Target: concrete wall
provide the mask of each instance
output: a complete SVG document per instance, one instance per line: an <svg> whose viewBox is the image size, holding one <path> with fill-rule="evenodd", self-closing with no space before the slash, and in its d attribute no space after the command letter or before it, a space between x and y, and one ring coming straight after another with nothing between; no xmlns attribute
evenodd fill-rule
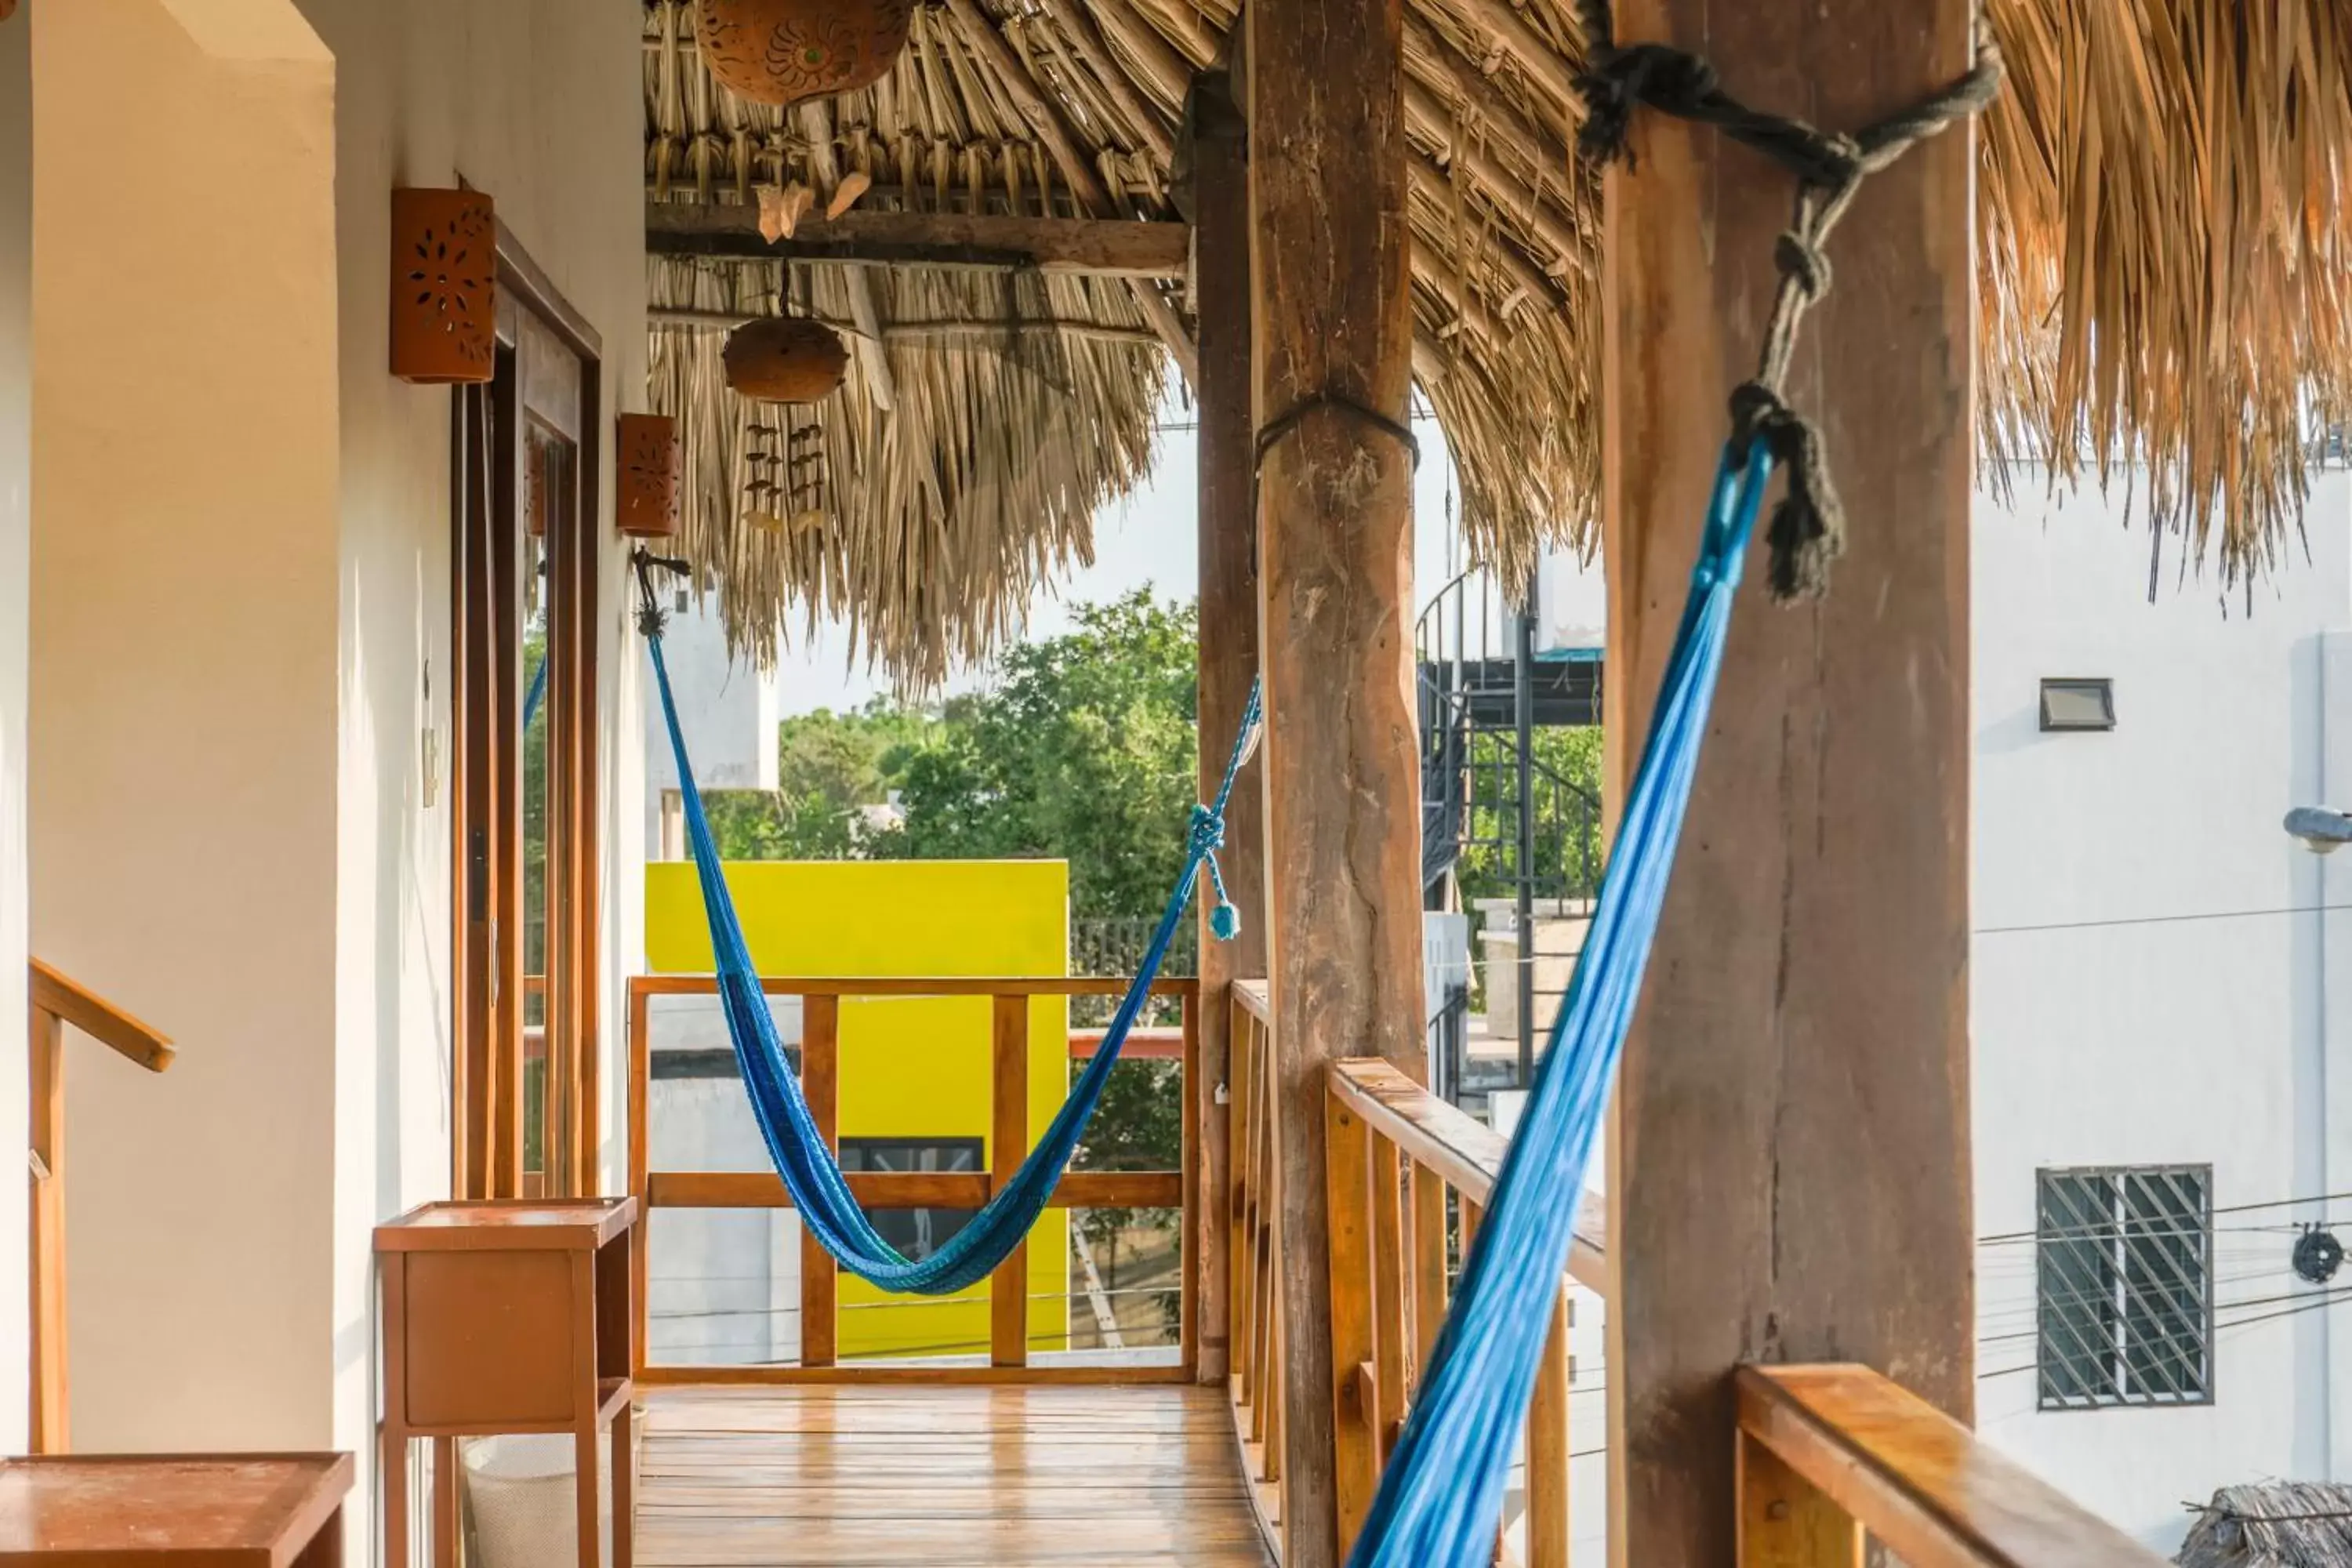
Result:
<svg viewBox="0 0 2352 1568"><path fill-rule="evenodd" d="M2033 1231L2036 1170L2069 1165L2210 1163L2214 1205L2225 1209L2352 1187L2352 1160L2328 1161L2320 866L2280 830L2290 805L2352 800L2352 763L2323 772L2326 742L2352 745L2352 668L2325 685L2321 633L2352 622L2352 477L2322 477L2307 521L2309 553L2245 598L2165 577L2148 604L2148 536L2095 493L2041 505L2038 475L2024 474L2017 511L1980 500L1975 521L1974 1105L1979 1235L1996 1239ZM1985 1241L1979 1248L1979 1426L1998 1445L2160 1550L2176 1545L2188 1519L2180 1505L2221 1485L2268 1478L2340 1479L2352 1457L2352 1426L2330 1438L2329 1310L2250 1321L2315 1295L2290 1271L2288 1223L2324 1212L2314 1205L2219 1215L2214 1247L2219 1331L2210 1407L2036 1413L2034 1247L2030 1239ZM2038 682L2044 676L2112 677L2118 723L2111 733L2042 733ZM2352 1086L2352 1061L2333 1077Z"/></svg>
<svg viewBox="0 0 2352 1568"><path fill-rule="evenodd" d="M776 789L779 776L778 727L781 714L778 679L731 658L715 605L690 601L688 610L673 613L664 642L665 658L688 749L701 789ZM662 855L661 817L665 796L680 786L671 745L656 695L648 695L644 730L645 830L649 854Z"/></svg>
<svg viewBox="0 0 2352 1568"><path fill-rule="evenodd" d="M378 1219L447 1191L450 1031L450 392L400 384L386 373L390 195L394 186L471 184L493 195L500 219L603 340L602 509L593 527L604 548L598 619L604 1000L605 1190L625 1185L625 974L635 965L641 891L635 706L643 656L629 625L624 549L611 527L614 413L644 406L640 8L631 0L302 0L302 9L340 63L337 127L342 484L339 552L338 981L333 1420L336 1444L366 1450L373 1420L373 1273L369 1234ZM444 785L425 804L423 733L437 732Z"/></svg>
<svg viewBox="0 0 2352 1568"><path fill-rule="evenodd" d="M77 0L30 7L40 83L37 208L32 807L34 926L43 951L178 1038L181 1061L161 1080L97 1061L73 1082L71 1237L75 1436L84 1447L373 1447L373 1224L448 1187L450 392L402 385L386 372L389 194L396 184L475 184L603 340L604 414L643 405L640 9L626 0ZM597 536L606 542L599 626L607 1187L622 1180L625 1075L618 1069L624 976L640 951L637 672L620 546L610 532L611 441ZM6 429L6 256L0 247L0 433ZM0 94L0 203L7 200L7 116L18 97ZM6 600L0 598L0 720L6 716ZM364 1463L355 1541L371 1515Z"/></svg>
<svg viewBox="0 0 2352 1568"><path fill-rule="evenodd" d="M31 752L32 925L44 955L176 1038L182 1058L161 1079L92 1049L75 1051L69 1068L68 1260L74 1437L89 1449L325 1446L335 1439L326 1383L335 1355L331 1258L335 1051L338 413L332 61L296 34L288 58L208 56L155 0L86 0L28 8L36 54L34 510Z"/></svg>
<svg viewBox="0 0 2352 1568"><path fill-rule="evenodd" d="M31 129L30 23L22 16L0 25L0 1020L26 1016L25 984L28 894L26 826L27 675L29 599ZM26 1205L0 1203L0 1452L19 1452L26 1447L28 1352ZM15 1069L0 1072L0 1148L16 1148L26 1140L26 1075Z"/></svg>

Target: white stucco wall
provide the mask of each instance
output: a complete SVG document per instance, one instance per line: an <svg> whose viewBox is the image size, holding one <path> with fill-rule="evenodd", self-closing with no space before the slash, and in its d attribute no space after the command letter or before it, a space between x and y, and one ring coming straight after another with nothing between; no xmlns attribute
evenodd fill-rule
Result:
<svg viewBox="0 0 2352 1568"><path fill-rule="evenodd" d="M29 595L31 132L29 22L22 16L0 26L0 1020L26 1017L27 868L26 826L27 675ZM0 1203L0 1452L20 1452L26 1444L28 1363L26 1212L22 1203ZM0 1150L20 1147L26 1137L26 1073L0 1070Z"/></svg>
<svg viewBox="0 0 2352 1568"><path fill-rule="evenodd" d="M214 58L153 0L79 0L28 7L35 51L35 455L30 769L33 928L44 956L176 1038L182 1055L170 1075L153 1078L96 1048L75 1049L68 1063L68 1261L74 1439L85 1449L328 1446L335 1437L327 1394L336 1328L331 1309L335 1008L338 514L333 65L313 40L292 59ZM127 179L138 189L136 235L122 221Z"/></svg>
<svg viewBox="0 0 2352 1568"><path fill-rule="evenodd" d="M389 199L394 185L474 184L604 342L603 417L644 405L640 9L629 0L77 0L30 7L38 68L36 452L32 713L33 922L44 952L175 1037L183 1054L163 1079L81 1054L70 1092L73 1411L79 1446L122 1449L343 1447L363 1456L353 1546L372 1539L375 1223L448 1188L450 395L394 382L386 363ZM596 534L606 545L598 616L606 1188L625 1168L624 978L641 951L638 672L620 543L611 532L608 437ZM0 99L0 764L23 753L9 744L8 279L9 121L20 95ZM21 1261L21 1204L0 1211L0 1271ZM23 1293L0 1275L0 1336L21 1323ZM0 879L0 987L11 983L5 879ZM427 803L425 731L436 731L441 779ZM0 1119L23 1117L21 1081L5 1079ZM0 1380L7 1421L24 1404Z"/></svg>
<svg viewBox="0 0 2352 1568"><path fill-rule="evenodd" d="M777 788L780 694L776 674L731 658L715 603L690 599L685 611L672 610L664 642L665 659L698 785L705 790ZM679 787L678 773L656 698L649 693L644 727L645 833L649 853L661 854L661 805L667 793Z"/></svg>
<svg viewBox="0 0 2352 1568"><path fill-rule="evenodd" d="M2032 1232L2038 1168L2114 1164L2211 1164L2213 1205L2223 1209L2352 1187L2352 1162L2327 1162L2318 865L2279 828L2287 807L2352 792L2352 765L2324 774L2323 742L2332 732L2352 742L2352 671L2323 686L2322 633L2352 625L2352 477L2320 479L2306 519L2310 555L2256 588L2252 603L2166 574L2148 603L2148 535L2095 493L2041 505L2038 476L2026 473L2015 513L1980 499L1973 552L1976 731L1972 984L1978 1232L1987 1237ZM1979 1425L1985 1435L2073 1495L2168 1552L2189 1522L2181 1505L2225 1483L2331 1475L2326 1310L2242 1322L2316 1292L2292 1274L2284 1225L2324 1212L2318 1205L2219 1215L2214 1249L2219 1331L2210 1407L2036 1413L2034 1246L1992 1241L1979 1247ZM2048 676L2112 677L2118 723L2108 733L2041 733L2038 681ZM2352 1426L2336 1446L2352 1461Z"/></svg>
<svg viewBox="0 0 2352 1568"><path fill-rule="evenodd" d="M340 540L336 1156L333 1429L336 1445L368 1453L373 1416L374 1277L370 1237L378 1220L448 1191L450 862L450 391L404 384L386 371L390 196L394 186L471 184L492 195L499 218L602 339L601 511L593 525L604 552L598 615L604 1000L605 1190L625 1183L625 976L641 951L641 852L633 714L642 656L630 625L623 545L611 528L614 415L644 406L641 10L632 0L301 0L302 9L340 63L337 128L342 483ZM437 731L443 785L425 805L422 733Z"/></svg>

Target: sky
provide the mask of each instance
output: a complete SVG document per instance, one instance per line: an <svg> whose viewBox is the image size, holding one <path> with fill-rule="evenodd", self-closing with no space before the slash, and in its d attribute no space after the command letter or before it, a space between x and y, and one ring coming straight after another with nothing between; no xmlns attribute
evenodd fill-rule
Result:
<svg viewBox="0 0 2352 1568"><path fill-rule="evenodd" d="M1163 405L1151 476L1133 494L1103 509L1096 519L1096 560L1044 587L1030 607L1026 639L1050 637L1069 628L1073 605L1103 602L1149 584L1160 597L1189 600L1197 593L1196 446L1192 409L1173 396ZM887 689L887 679L849 665L850 640L845 626L822 626L814 640L795 637L785 647L779 668L781 709L785 716L818 710L852 708ZM1453 526L1454 464L1433 417L1416 417L1415 428L1424 450L1415 482L1416 609L1456 571ZM951 692L985 685L987 670L961 670L947 688Z"/></svg>

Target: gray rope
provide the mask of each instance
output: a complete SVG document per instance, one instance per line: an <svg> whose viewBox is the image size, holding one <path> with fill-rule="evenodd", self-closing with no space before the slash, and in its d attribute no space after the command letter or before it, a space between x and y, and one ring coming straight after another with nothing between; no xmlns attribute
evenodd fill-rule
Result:
<svg viewBox="0 0 2352 1568"><path fill-rule="evenodd" d="M1826 293L1833 280L1825 244L1865 177L1895 163L1909 148L1990 105L1999 92L2004 68L1997 45L1979 19L1976 61L1966 75L1922 100L1853 134L1822 132L1801 119L1765 113L1724 92L1712 65L1696 54L1661 44L1616 45L1612 0L1579 0L1578 14L1585 34L1590 63L1577 79L1590 112L1579 138L1580 152L1597 163L1634 161L1625 138L1638 104L1713 128L1771 158L1797 178L1793 223L1775 241L1774 258L1780 278L1755 375L1732 392L1733 447L1743 458L1759 441L1789 479L1768 531L1772 593L1782 603L1817 596L1825 587L1831 564L1843 552L1847 529L1817 426L1789 405L1782 393L1803 313Z"/></svg>

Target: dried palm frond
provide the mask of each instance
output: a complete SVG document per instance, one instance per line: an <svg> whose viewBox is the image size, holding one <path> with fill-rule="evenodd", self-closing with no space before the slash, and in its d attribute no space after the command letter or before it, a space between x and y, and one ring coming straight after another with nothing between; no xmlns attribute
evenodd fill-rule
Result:
<svg viewBox="0 0 2352 1568"><path fill-rule="evenodd" d="M2009 90L1979 125L1979 427L1987 457L2047 456L2054 482L2122 479L2179 569L2241 584L2290 558L2316 432L2352 403L2352 225L2343 197L2352 145L2352 8L2281 0L1987 0L2009 67ZM665 318L655 324L656 405L688 418L688 539L742 646L764 650L771 631L820 614L849 618L865 654L921 686L1012 632L1033 589L1091 552L1091 512L1141 478L1164 369L1121 285L806 267L656 261L653 303L742 313L776 309L782 296L861 331L851 387L818 408L831 482L821 525L777 530L742 504L740 412L719 393L714 331ZM1568 152L1580 112L1561 85L1582 52L1572 0L1412 0L1405 33L1416 373L1462 468L1462 526L1473 558L1520 581L1546 543L1593 543L1600 487L1600 187ZM811 113L742 103L716 88L696 58L687 0L646 0L647 184L656 198L753 203L763 186L830 206L849 180L866 182L859 207L1074 212L1070 183L993 64L939 10L919 12L913 42L887 78ZM1227 54L1236 0L981 0L1122 216L1172 217L1171 151L1182 82ZM995 320L1007 303L1050 330L892 336L906 322Z"/></svg>

